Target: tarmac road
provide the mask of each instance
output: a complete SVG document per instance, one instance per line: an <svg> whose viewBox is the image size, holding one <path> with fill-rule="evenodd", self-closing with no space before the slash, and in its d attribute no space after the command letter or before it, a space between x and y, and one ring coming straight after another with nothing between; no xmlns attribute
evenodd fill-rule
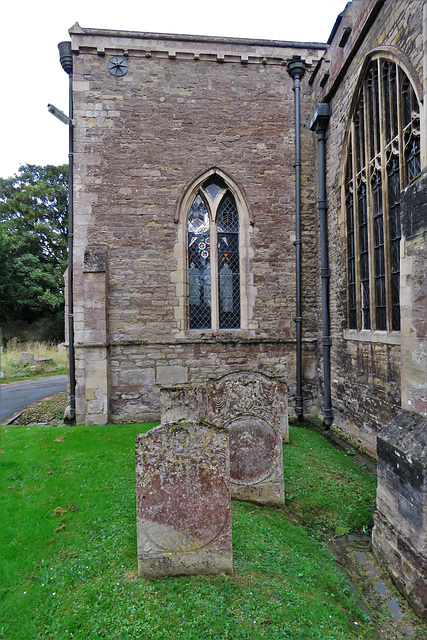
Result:
<svg viewBox="0 0 427 640"><path fill-rule="evenodd" d="M0 385L0 423L4 422L27 406L44 398L66 390L67 386L67 375L58 375L54 376L20 382L16 382Z"/></svg>

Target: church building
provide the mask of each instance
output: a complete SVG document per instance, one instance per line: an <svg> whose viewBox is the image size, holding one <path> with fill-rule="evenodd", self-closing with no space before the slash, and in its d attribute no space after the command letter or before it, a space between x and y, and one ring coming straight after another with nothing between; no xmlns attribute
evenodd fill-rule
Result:
<svg viewBox="0 0 427 640"><path fill-rule="evenodd" d="M338 16L327 43L273 41L103 30L73 26L70 30L72 56L74 223L73 293L76 421L94 425L158 420L160 413L160 388L178 385L203 385L209 377L250 369L283 380L287 385L290 416L323 416L325 424L379 459L379 485L374 544L402 591L411 591L411 602L422 616L427 613L427 470L427 285L426 147L427 5L421 0L352 0Z"/></svg>

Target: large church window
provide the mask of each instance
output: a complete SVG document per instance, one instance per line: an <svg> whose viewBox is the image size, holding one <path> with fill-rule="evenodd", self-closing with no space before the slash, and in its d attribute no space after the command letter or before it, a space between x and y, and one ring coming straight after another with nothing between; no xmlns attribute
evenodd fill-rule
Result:
<svg viewBox="0 0 427 640"><path fill-rule="evenodd" d="M188 218L188 325L190 329L234 329L240 327L240 270L239 247L239 217L235 199L222 178L214 174L200 188L192 203Z"/></svg>
<svg viewBox="0 0 427 640"><path fill-rule="evenodd" d="M350 329L400 331L400 193L407 184L419 175L421 169L420 148L420 117L418 100L408 77L396 63L382 58L375 58L370 62L363 79L352 118L345 179L345 197L347 233L348 324Z"/></svg>

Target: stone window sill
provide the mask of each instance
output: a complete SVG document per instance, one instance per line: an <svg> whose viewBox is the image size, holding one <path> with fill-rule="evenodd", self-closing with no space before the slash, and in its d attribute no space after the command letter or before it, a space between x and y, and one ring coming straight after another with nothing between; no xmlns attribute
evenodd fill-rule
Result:
<svg viewBox="0 0 427 640"><path fill-rule="evenodd" d="M343 336L345 340L352 340L366 342L378 343L394 345L401 345L401 336L400 332L375 331L365 330L360 331L354 330L345 330Z"/></svg>

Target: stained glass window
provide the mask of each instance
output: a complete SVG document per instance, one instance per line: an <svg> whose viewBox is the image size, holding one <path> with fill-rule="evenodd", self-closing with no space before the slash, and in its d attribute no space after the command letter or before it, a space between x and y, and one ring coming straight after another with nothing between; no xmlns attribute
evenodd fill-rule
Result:
<svg viewBox="0 0 427 640"><path fill-rule="evenodd" d="M219 328L238 328L240 324L240 289L239 266L238 225L238 216L235 201L231 194L227 193L224 197L218 210L217 223L218 251L219 297Z"/></svg>
<svg viewBox="0 0 427 640"><path fill-rule="evenodd" d="M188 249L189 271L189 288L190 328L211 328L211 286L210 263L210 237L209 216L207 207L201 196L197 195L192 205L188 220Z"/></svg>
<svg viewBox="0 0 427 640"><path fill-rule="evenodd" d="M352 119L345 177L345 201L347 232L348 326L352 329L400 330L400 194L402 189L421 172L420 145L420 108L414 89L409 79L396 63L382 58L374 58L367 68L363 78Z"/></svg>
<svg viewBox="0 0 427 640"><path fill-rule="evenodd" d="M239 222L237 206L234 197L220 176L213 176L204 183L192 203L188 218L188 293L189 329L234 329L240 327L240 270L239 247ZM216 242L211 242L211 238L216 238ZM211 286L212 278L216 286Z"/></svg>

